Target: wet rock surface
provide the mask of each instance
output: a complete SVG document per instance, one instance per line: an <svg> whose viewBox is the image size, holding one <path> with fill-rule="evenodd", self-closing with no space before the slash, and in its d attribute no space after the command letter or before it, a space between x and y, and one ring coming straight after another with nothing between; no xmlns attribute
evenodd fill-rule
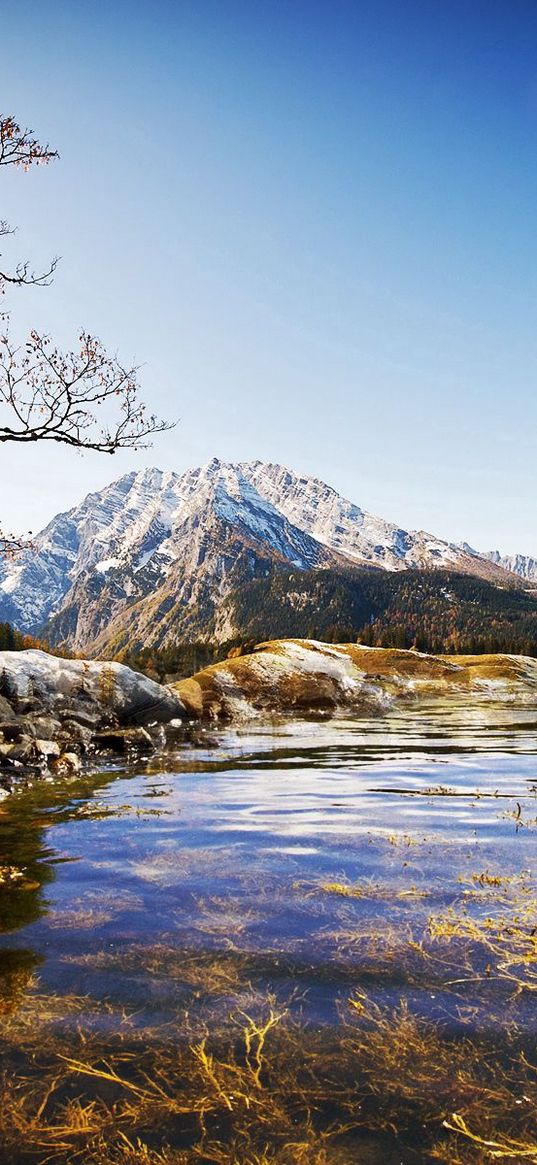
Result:
<svg viewBox="0 0 537 1165"><path fill-rule="evenodd" d="M130 728L110 728L95 734L93 741L97 748L114 752L122 752L136 751L151 752L154 747L154 739L147 730L142 727L132 727Z"/></svg>

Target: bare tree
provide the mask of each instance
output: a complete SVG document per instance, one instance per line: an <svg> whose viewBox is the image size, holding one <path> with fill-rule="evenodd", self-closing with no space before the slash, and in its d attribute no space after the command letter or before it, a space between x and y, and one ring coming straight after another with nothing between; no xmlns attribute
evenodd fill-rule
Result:
<svg viewBox="0 0 537 1165"><path fill-rule="evenodd" d="M50 441L78 448L110 453L122 448L145 448L153 435L173 427L149 413L140 398L137 367L124 367L115 355L109 355L98 338L85 331L81 332L76 350L64 352L54 345L49 337L33 330L24 345L13 343L9 333L9 312L3 312L1 318L4 333L0 335L0 443ZM10 165L28 170L32 165L46 164L58 157L57 151L39 143L31 130L22 128L12 116L0 117L0 166ZM25 260L11 272L0 270L0 295L9 287L49 285L58 261L54 258L45 272L37 274ZM12 538L0 529L0 552L15 552L25 544L23 540ZM0 238L14 233L8 223L0 219Z"/></svg>
<svg viewBox="0 0 537 1165"><path fill-rule="evenodd" d="M9 558L21 551L28 548L30 544L26 538L18 537L12 534L8 534L0 528L0 556L5 555Z"/></svg>
<svg viewBox="0 0 537 1165"><path fill-rule="evenodd" d="M35 165L45 165L59 156L57 151L51 149L48 144L43 147L33 135L33 131L21 127L12 116L0 117L0 166L12 166L26 170ZM18 264L15 270L10 273L0 269L0 293L4 293L7 285L21 286L26 285L46 286L50 281L59 260L54 257L47 271L39 275L32 271L27 261ZM3 218L0 222L0 238L16 233Z"/></svg>
<svg viewBox="0 0 537 1165"><path fill-rule="evenodd" d="M0 416L0 443L50 441L111 454L120 448L146 448L148 437L171 427L147 412L145 405L138 400L137 368L124 369L116 356L109 356L98 339L84 332L79 337L79 351L65 353L52 345L50 338L32 331L26 346L19 348L12 346L8 334L0 335L0 403L9 406L9 424L3 424ZM101 424L98 415L100 407L110 402L115 405L113 422Z"/></svg>

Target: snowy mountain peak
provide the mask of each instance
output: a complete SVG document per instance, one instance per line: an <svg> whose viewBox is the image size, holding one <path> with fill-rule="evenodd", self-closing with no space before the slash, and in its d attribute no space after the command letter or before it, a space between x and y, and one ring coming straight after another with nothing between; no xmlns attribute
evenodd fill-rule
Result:
<svg viewBox="0 0 537 1165"><path fill-rule="evenodd" d="M529 581L533 581L537 580L537 559L533 557L521 554L511 555L501 555L498 550L487 552L484 556L493 563Z"/></svg>
<svg viewBox="0 0 537 1165"><path fill-rule="evenodd" d="M442 567L504 579L506 570L516 570L526 578L537 577L537 564L530 559L503 560L494 555L480 556L466 544L456 546L423 531L408 531L382 518L371 515L319 479L300 474L278 464L255 461L233 464L214 458L205 465L179 474L154 467L130 472L57 517L34 539L33 549L12 560L0 561L0 619L7 619L23 630L36 631L52 619L48 633L82 648L93 642L117 619L131 620L140 603L151 601L159 618L187 626L196 605L210 617L220 599L244 580L263 576L271 566L291 566L296 569L363 564L390 570Z"/></svg>

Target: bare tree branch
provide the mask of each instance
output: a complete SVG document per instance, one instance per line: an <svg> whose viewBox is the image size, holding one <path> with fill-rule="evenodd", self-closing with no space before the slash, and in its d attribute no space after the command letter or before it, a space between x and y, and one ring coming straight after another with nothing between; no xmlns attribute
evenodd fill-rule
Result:
<svg viewBox="0 0 537 1165"><path fill-rule="evenodd" d="M0 166L12 165L27 170L33 165L45 165L59 156L57 151L51 149L49 145L41 145L34 135L32 130L22 128L11 115L0 117ZM6 285L21 286L48 286L59 261L56 256L52 261L47 271L39 274L32 270L28 262L19 263L13 273L0 270L0 294L4 293ZM3 219L0 223L0 238L15 233Z"/></svg>
<svg viewBox="0 0 537 1165"><path fill-rule="evenodd" d="M31 548L32 544L29 536L25 537L6 533L0 525L0 558L3 556L9 558L13 557L23 551Z"/></svg>
<svg viewBox="0 0 537 1165"><path fill-rule="evenodd" d="M3 294L6 285L25 286L49 286L59 261L59 257L55 257L51 262L48 270L40 274L38 274L30 269L29 262L19 263L12 274L0 270L0 294Z"/></svg>
<svg viewBox="0 0 537 1165"><path fill-rule="evenodd" d="M10 114L0 118L0 165L14 165L28 170L32 164L43 165L59 157L58 151L51 149L48 144L43 146L33 135L33 131L27 128L23 129Z"/></svg>
<svg viewBox="0 0 537 1165"><path fill-rule="evenodd" d="M45 335L32 331L25 346L16 346L11 342L7 328L8 313L0 311L0 325L5 331L0 337L0 442L32 443L46 441L112 454L119 448L147 448L148 438L174 427L149 413L139 398L138 369L123 367L116 356L109 356L99 340L86 331L80 333L78 351L63 352ZM32 165L43 165L58 157L57 151L39 143L32 130L21 127L12 116L0 116L0 167L10 165L28 170ZM0 270L0 296L10 286L46 285L50 283L58 262L56 257L44 273L36 274L27 262L20 263L12 273ZM30 545L26 539L9 536L0 528L0 554L14 554ZM5 220L0 220L0 238L15 233Z"/></svg>
<svg viewBox="0 0 537 1165"><path fill-rule="evenodd" d="M33 331L24 347L13 347L7 332L0 336L0 443L49 441L112 454L119 448L147 448L148 438L173 426L147 413L146 406L138 400L137 368L123 368L116 356L110 357L98 339L85 332L80 333L78 352L63 352L52 344L50 338ZM98 415L102 405L113 405L113 417L102 424ZM4 419L2 405L10 409L9 423Z"/></svg>

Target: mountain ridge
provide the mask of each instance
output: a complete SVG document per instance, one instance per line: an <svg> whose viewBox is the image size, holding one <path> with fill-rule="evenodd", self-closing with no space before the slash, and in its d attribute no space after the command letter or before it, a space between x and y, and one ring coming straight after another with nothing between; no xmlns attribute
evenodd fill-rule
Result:
<svg viewBox="0 0 537 1165"><path fill-rule="evenodd" d="M516 585L520 575L506 567L496 551L481 555L466 544L454 544L423 531L410 531L361 509L318 478L302 475L277 464L258 461L231 463L216 459L180 474L153 468L129 472L53 519L34 539L33 549L0 564L0 617L31 633L46 631L52 643L64 643L75 649L106 650L112 641L122 646L134 636L161 642L190 635L202 636L230 591L275 569L311 570L366 566L387 571L446 569L480 577L504 585ZM534 561L518 555L522 578L523 564Z"/></svg>

